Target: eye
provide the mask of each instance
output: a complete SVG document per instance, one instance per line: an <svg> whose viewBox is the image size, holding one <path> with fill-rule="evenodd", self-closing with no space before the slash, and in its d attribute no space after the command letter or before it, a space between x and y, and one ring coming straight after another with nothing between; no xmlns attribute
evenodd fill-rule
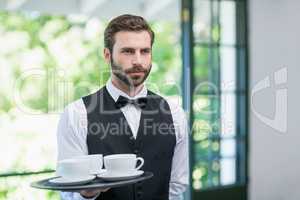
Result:
<svg viewBox="0 0 300 200"><path fill-rule="evenodd" d="M141 52L143 54L148 54L152 51L149 49L142 49Z"/></svg>
<svg viewBox="0 0 300 200"><path fill-rule="evenodd" d="M123 48L122 53L130 54L133 54L134 52L134 50L132 49L126 49L128 48L124 49Z"/></svg>

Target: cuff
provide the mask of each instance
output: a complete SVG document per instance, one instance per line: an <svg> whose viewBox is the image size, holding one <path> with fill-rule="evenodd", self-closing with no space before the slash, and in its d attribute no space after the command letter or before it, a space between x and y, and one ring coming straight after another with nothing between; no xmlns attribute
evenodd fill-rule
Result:
<svg viewBox="0 0 300 200"><path fill-rule="evenodd" d="M169 195L169 199L172 200L184 200L183 194L174 195L170 194Z"/></svg>

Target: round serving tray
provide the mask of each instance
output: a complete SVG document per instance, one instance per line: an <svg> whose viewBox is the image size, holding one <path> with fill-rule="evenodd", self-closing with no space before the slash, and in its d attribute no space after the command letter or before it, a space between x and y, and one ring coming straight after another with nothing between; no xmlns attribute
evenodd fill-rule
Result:
<svg viewBox="0 0 300 200"><path fill-rule="evenodd" d="M55 190L61 191L76 192L83 190L90 189L96 189L113 188L120 187L137 183L138 182L144 181L151 178L154 174L150 172L144 172L144 174L138 177L132 179L119 181L106 181L100 178L95 178L93 181L86 184L76 185L69 185L71 186L65 185L60 185L49 182L49 180L56 178L58 177L54 177L46 179L45 179L35 182L33 182L30 186L38 189Z"/></svg>

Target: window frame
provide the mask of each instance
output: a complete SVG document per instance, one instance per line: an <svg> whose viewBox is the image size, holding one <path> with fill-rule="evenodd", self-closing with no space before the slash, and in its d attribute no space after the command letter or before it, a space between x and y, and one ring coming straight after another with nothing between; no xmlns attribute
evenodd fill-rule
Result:
<svg viewBox="0 0 300 200"><path fill-rule="evenodd" d="M185 195L185 199L205 199L216 200L227 197L234 200L246 200L248 197L248 148L249 144L248 133L248 110L249 106L248 97L248 79L249 75L248 68L248 53L247 16L247 0L230 0L236 2L236 45L233 45L236 51L236 78L236 90L230 93L231 94L235 95L236 99L236 141L236 183L231 185L205 188L198 191L194 190L192 184L192 174L194 163L194 154L193 156L194 147L192 138L189 139L190 149L190 186ZM194 121L193 104L193 100L191 97L192 91L195 81L193 78L194 61L194 47L197 46L193 35L194 5L194 0L182 0L181 15L182 39L182 61L183 67L182 76L183 106L185 110L189 115L190 131ZM215 46L220 48L220 43L202 43L201 45L209 48ZM209 0L219 2L222 0Z"/></svg>

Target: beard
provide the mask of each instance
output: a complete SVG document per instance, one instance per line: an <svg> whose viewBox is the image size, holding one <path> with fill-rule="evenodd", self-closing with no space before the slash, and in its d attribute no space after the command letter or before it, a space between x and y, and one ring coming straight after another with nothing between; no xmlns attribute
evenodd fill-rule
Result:
<svg viewBox="0 0 300 200"><path fill-rule="evenodd" d="M147 78L151 70L152 66L152 64L150 64L148 69L143 68L143 66L141 65L135 65L129 69L123 70L122 66L118 65L114 62L113 58L111 58L111 65L112 73L121 81L127 86L130 88L132 87L136 87L144 83L144 82ZM141 75L133 75L133 73L141 73Z"/></svg>

